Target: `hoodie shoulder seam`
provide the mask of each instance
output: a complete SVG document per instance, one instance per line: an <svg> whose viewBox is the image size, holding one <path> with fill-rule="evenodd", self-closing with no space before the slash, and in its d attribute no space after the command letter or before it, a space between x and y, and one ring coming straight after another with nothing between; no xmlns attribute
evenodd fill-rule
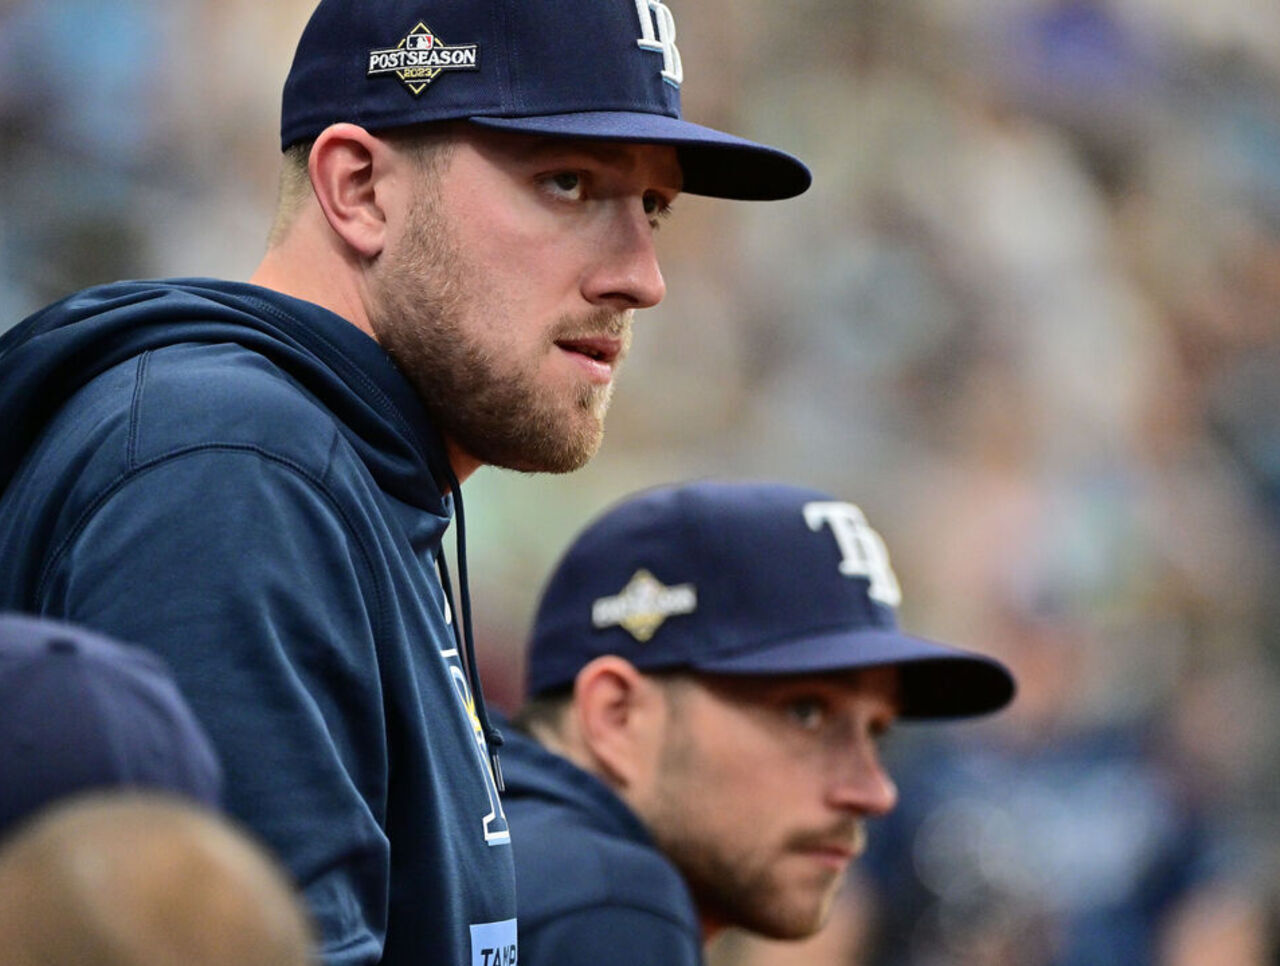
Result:
<svg viewBox="0 0 1280 966"><path fill-rule="evenodd" d="M134 386L131 403L126 443L126 467L132 469L137 465L143 398L146 375L152 352L148 349L137 358Z"/></svg>

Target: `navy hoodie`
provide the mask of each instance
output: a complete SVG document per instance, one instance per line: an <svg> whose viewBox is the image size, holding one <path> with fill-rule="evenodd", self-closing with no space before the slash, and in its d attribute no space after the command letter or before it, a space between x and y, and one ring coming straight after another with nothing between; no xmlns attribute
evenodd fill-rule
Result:
<svg viewBox="0 0 1280 966"><path fill-rule="evenodd" d="M229 811L278 854L302 886L317 923L325 962L507 966L516 961L514 874L507 826L489 765L483 707L470 660L461 655L438 571L442 539L454 510L443 447L414 392L374 340L326 309L251 285L207 280L120 283L80 292L32 316L0 340L0 608L66 619L151 648L167 660L223 759Z"/></svg>
<svg viewBox="0 0 1280 966"><path fill-rule="evenodd" d="M513 831L519 904L519 943L522 966L701 966L704 960L698 915L686 883L674 865L661 853L637 815L602 781L513 728L506 727L502 759L506 785L505 803Z"/></svg>

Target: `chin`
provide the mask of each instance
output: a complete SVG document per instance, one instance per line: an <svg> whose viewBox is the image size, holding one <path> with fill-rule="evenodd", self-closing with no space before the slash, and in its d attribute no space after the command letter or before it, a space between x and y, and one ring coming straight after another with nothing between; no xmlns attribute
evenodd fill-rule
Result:
<svg viewBox="0 0 1280 966"><path fill-rule="evenodd" d="M739 923L740 928L768 939L782 941L795 941L807 939L819 932L823 924L822 922L807 921L803 922L788 920L784 922L774 917L765 922L747 922Z"/></svg>
<svg viewBox="0 0 1280 966"><path fill-rule="evenodd" d="M799 940L809 938L821 930L829 918L835 894L824 897L815 903L794 905L789 907L774 904L754 918L754 922L741 924L745 928L774 940Z"/></svg>
<svg viewBox="0 0 1280 966"><path fill-rule="evenodd" d="M524 412L525 419L485 424L477 421L455 430L459 449L473 456L479 465L488 465L525 473L567 473L581 468L597 453L603 438L603 420L590 413L577 409L555 413L531 409Z"/></svg>
<svg viewBox="0 0 1280 966"><path fill-rule="evenodd" d="M546 445L488 461L494 465L519 472L563 474L575 471L585 466L598 451L602 440L602 433L597 433L588 439L561 440L559 445Z"/></svg>
<svg viewBox="0 0 1280 966"><path fill-rule="evenodd" d="M582 426L577 426L554 443L542 448L530 461L531 471L561 474L575 471L585 466L598 452L603 440L603 425L601 420L593 420Z"/></svg>

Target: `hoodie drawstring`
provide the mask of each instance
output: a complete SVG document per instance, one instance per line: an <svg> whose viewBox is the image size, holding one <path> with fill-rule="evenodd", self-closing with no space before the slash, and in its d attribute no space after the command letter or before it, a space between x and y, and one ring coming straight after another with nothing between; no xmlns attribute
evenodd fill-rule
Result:
<svg viewBox="0 0 1280 966"><path fill-rule="evenodd" d="M499 792L505 791L499 753L504 740L502 734L492 723L488 715L476 659L474 641L465 544L465 516L460 485L450 466L446 464L445 471L454 503L457 529L455 543L459 575L460 609L456 607L446 559L441 546L437 554L438 566L443 590L456 616L453 627L455 638L459 644L466 675L475 703L475 711L487 744L493 778Z"/></svg>

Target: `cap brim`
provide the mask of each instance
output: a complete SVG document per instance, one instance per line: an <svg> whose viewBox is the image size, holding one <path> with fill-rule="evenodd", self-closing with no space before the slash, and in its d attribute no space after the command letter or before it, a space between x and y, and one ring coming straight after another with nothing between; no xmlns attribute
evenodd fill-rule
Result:
<svg viewBox="0 0 1280 966"><path fill-rule="evenodd" d="M861 630L816 636L741 653L700 660L693 665L696 670L709 673L752 675L803 674L895 665L901 669L901 717L911 719L966 717L988 713L1002 708L1012 700L1016 687L1011 673L1001 663L989 657L888 630Z"/></svg>
<svg viewBox="0 0 1280 966"><path fill-rule="evenodd" d="M470 116L469 122L494 129L558 137L667 144L676 146L684 177L683 192L740 200L781 200L799 195L811 185L812 174L802 162L783 151L676 118L658 114L618 111L600 111L525 117Z"/></svg>

